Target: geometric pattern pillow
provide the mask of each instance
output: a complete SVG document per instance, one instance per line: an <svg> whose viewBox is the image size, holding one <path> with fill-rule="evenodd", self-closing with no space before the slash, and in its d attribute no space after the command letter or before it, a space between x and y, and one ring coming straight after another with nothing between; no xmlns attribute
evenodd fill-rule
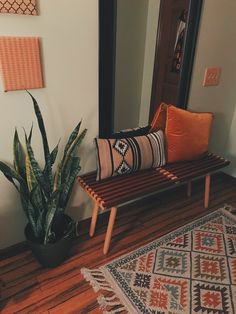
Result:
<svg viewBox="0 0 236 314"><path fill-rule="evenodd" d="M97 150L97 180L99 180L114 176L126 174L137 171L150 168L155 168L165 165L164 135L162 131L160 130L154 133L150 133L146 135L129 138L113 139L95 139L95 142Z"/></svg>

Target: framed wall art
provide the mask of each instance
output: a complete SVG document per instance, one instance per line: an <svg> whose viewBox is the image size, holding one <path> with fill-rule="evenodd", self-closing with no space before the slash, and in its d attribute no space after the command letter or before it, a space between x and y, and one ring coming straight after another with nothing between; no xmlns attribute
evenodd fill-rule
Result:
<svg viewBox="0 0 236 314"><path fill-rule="evenodd" d="M1 36L0 39L0 54L1 74L4 86L4 91L23 90L28 89L43 88L43 82L41 65L40 48L40 39L37 37L23 37Z"/></svg>
<svg viewBox="0 0 236 314"><path fill-rule="evenodd" d="M37 15L37 11L36 2L38 0L0 0L0 13L18 14L33 15Z"/></svg>

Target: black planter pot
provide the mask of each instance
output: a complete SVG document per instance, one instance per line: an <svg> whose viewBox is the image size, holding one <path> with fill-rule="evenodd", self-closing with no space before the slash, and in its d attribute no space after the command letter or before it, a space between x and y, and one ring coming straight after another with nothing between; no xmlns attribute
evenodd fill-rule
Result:
<svg viewBox="0 0 236 314"><path fill-rule="evenodd" d="M37 243L36 239L34 239L33 233L30 224L27 224L25 228L25 236L32 252L36 258L43 267L48 267L52 268L57 266L66 260L72 245L72 238L62 238L54 243L45 244ZM66 224L73 220L67 215L62 215L56 225L55 229L59 229L62 233Z"/></svg>

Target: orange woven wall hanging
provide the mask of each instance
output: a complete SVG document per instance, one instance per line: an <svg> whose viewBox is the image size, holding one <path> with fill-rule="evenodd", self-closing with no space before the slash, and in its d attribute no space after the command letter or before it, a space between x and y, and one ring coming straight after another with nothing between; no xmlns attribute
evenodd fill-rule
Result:
<svg viewBox="0 0 236 314"><path fill-rule="evenodd" d="M36 0L0 0L0 13L20 14L31 15L37 15Z"/></svg>
<svg viewBox="0 0 236 314"><path fill-rule="evenodd" d="M4 91L22 90L29 89L42 88L43 84L40 55L40 47L39 38L35 37L16 37L0 36L0 54L1 74L3 81L4 87Z"/></svg>

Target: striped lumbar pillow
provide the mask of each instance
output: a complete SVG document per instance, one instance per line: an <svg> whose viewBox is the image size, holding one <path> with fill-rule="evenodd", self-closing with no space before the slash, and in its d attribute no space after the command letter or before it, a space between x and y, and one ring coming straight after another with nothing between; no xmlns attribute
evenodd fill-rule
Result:
<svg viewBox="0 0 236 314"><path fill-rule="evenodd" d="M150 133L146 135L129 138L113 139L95 139L95 142L97 150L97 163L98 167L97 176L97 180L104 179L110 177L129 173L144 169L159 167L165 165L165 158L164 139L163 132L160 130L154 133Z"/></svg>

